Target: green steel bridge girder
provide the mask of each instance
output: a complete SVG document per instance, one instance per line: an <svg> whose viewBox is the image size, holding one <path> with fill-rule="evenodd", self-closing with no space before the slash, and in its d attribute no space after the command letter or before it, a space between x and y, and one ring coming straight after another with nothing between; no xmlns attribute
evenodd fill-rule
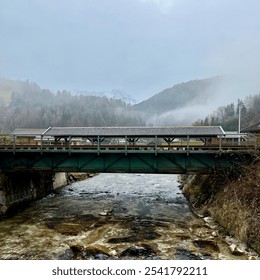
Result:
<svg viewBox="0 0 260 280"><path fill-rule="evenodd" d="M129 154L119 153L106 153L102 154L92 153L42 153L0 153L0 171L31 171L68 172L87 172L100 173L104 172L113 173L170 173L174 174L197 173L208 173L213 170L224 169L231 169L239 167L241 162L236 154L196 153L197 154L188 153L173 153L169 154L165 153L161 154L147 153L133 153Z"/></svg>

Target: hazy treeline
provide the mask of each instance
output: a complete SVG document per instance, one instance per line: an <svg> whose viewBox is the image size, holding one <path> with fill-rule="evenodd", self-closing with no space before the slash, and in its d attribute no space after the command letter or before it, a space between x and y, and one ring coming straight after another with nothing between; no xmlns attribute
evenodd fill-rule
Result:
<svg viewBox="0 0 260 280"><path fill-rule="evenodd" d="M236 104L232 103L226 106L217 107L219 108L216 111L209 115L203 120L199 120L194 123L196 125L221 125L225 130L234 131L238 131L238 123L239 109L241 114L241 128L244 128L260 121L260 93L255 95L249 96L243 100L238 100Z"/></svg>
<svg viewBox="0 0 260 280"><path fill-rule="evenodd" d="M27 82L21 91L12 92L8 104L0 101L0 130L3 132L9 132L18 127L27 128L46 128L50 126L136 126L144 124L138 113L131 109L130 105L123 101L118 99L112 99L105 97L77 95L73 95L67 91L59 91L54 94L48 90L44 90L40 88L35 84Z"/></svg>
<svg viewBox="0 0 260 280"><path fill-rule="evenodd" d="M241 111L241 129L260 121L260 93L218 108L202 120L197 120L192 115L186 113L194 111L194 104L198 104L207 98L212 93L217 92L218 86L222 80L218 77L209 79L192 81L176 85L159 93L144 101L132 106L119 98L110 98L103 96L93 96L81 94L74 95L65 90L54 93L46 89L42 89L35 83L6 80L0 80L0 132L7 133L11 131L15 128L46 128L50 126L136 126L145 125L151 120L150 125L158 125L158 119L162 121L159 125L182 125L181 118L189 117L189 125L194 121L194 125L220 125L227 131L234 131L238 130L238 104ZM167 123L167 119L172 122L172 117L163 118L164 114L174 113L174 119L177 123ZM178 118L183 108L185 112L185 116L180 116L179 121Z"/></svg>

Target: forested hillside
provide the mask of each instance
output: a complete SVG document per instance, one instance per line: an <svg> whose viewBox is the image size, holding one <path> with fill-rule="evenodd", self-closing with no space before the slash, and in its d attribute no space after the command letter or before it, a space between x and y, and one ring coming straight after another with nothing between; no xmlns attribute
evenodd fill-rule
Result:
<svg viewBox="0 0 260 280"><path fill-rule="evenodd" d="M136 126L144 124L138 113L132 110L129 104L118 99L110 99L106 97L75 95L71 95L71 93L65 90L61 92L53 93L48 90L42 89L35 83L25 82L17 82L5 80L0 80L5 82L0 85L0 132L11 132L15 127L34 128L43 128L51 126Z"/></svg>
<svg viewBox="0 0 260 280"><path fill-rule="evenodd" d="M132 106L134 109L141 112L153 115L157 114L158 115L183 107L193 103L198 103L205 99L205 97L209 99L209 94L216 91L222 79L221 77L216 77L207 79L199 80L195 80L184 83L178 84L166 89L146 100Z"/></svg>
<svg viewBox="0 0 260 280"><path fill-rule="evenodd" d="M221 125L225 130L230 131L238 131L238 123L239 109L241 113L241 128L244 128L260 121L260 93L255 95L249 96L243 100L238 100L236 104L232 103L226 106L219 107L216 111L209 115L203 120L199 120L194 123L196 125Z"/></svg>
<svg viewBox="0 0 260 280"><path fill-rule="evenodd" d="M218 97L220 92L223 92L223 88L225 88L226 79L223 77L214 77L212 78L198 80L194 80L179 84L177 84L170 88L166 89L146 100L137 104L133 105L133 107L137 112L141 113L147 124L160 125L191 125L197 118L202 118L207 115L210 111L208 104L212 109L214 102L221 100Z"/></svg>
<svg viewBox="0 0 260 280"><path fill-rule="evenodd" d="M252 95L247 97L243 100L234 100L234 102L224 106L215 107L215 112L213 105L215 101L220 101L225 102L225 95L230 94L230 88L231 92L235 93L234 88L238 88L237 83L239 82L226 77L214 77L212 78L199 80L195 80L184 83L178 84L161 92L138 104L133 105L134 109L142 113L148 124L171 125L191 125L192 123L195 125L221 125L225 130L234 131L238 130L238 113L240 107L241 117L241 129L260 121L260 94ZM211 114L207 106L208 105L213 108ZM197 120L198 116L200 114L202 119Z"/></svg>
<svg viewBox="0 0 260 280"><path fill-rule="evenodd" d="M9 132L18 127L31 128L43 128L51 126L137 126L149 124L154 125L183 125L182 120L187 117L185 124L204 125L220 125L226 130L238 130L238 107L241 111L241 128L254 124L260 120L260 93L228 105L219 107L213 112L203 119L196 120L191 113L194 111L194 105L202 103L209 97L211 93L216 93L222 80L219 76L214 78L192 81L176 85L163 91L140 103L132 106L128 103L118 98L110 98L103 96L94 96L81 94L73 95L68 91L65 90L54 93L46 89L42 89L35 83L0 79L0 132ZM163 115L168 112L173 112L171 116L164 119ZM177 119L183 107L186 113ZM169 119L170 123L166 123Z"/></svg>

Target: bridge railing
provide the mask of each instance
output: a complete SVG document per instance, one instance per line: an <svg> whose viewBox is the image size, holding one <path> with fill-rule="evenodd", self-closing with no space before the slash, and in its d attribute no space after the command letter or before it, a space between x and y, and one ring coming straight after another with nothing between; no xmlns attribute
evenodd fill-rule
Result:
<svg viewBox="0 0 260 280"><path fill-rule="evenodd" d="M50 152L61 152L76 153L80 152L97 153L107 153L111 152L124 153L136 153L140 152L151 153L182 153L211 152L218 153L225 152L246 151L259 149L256 139L253 135L241 135L241 137L226 137L219 137L198 139L188 137L175 139L174 137L165 139L156 136L142 139L125 136L124 138L120 137L98 137L89 139L68 137L69 138L57 141L54 139L46 139L39 137L32 142L26 143L15 137L9 139L6 134L4 139L0 137L0 151L13 152L39 152L43 153Z"/></svg>

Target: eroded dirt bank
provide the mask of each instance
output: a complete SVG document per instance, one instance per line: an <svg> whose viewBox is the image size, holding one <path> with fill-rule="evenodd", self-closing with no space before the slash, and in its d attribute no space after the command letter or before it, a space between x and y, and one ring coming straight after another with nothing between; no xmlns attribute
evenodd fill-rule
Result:
<svg viewBox="0 0 260 280"><path fill-rule="evenodd" d="M216 173L209 175L185 175L180 177L184 194L190 203L196 213L206 216L210 216L218 223L226 229L227 233L245 243L249 247L260 253L260 173L260 163L259 159L253 163L242 168L239 173L233 174Z"/></svg>

